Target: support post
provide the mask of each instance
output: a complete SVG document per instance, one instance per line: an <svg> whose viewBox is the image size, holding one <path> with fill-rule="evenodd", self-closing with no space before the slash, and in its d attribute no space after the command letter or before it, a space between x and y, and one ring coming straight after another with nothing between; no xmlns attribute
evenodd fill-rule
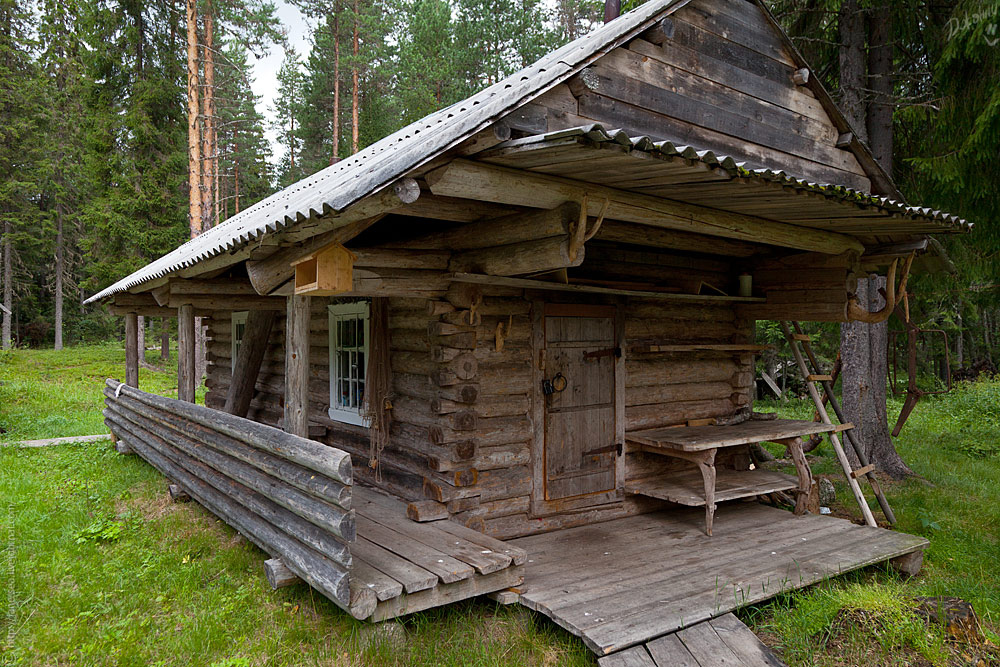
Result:
<svg viewBox="0 0 1000 667"><path fill-rule="evenodd" d="M286 334L285 341L285 387L284 430L295 435L308 438L308 389L309 367L309 327L311 299L307 296L288 296L287 301Z"/></svg>
<svg viewBox="0 0 1000 667"><path fill-rule="evenodd" d="M195 324L194 309L191 304L185 304L178 307L178 400L194 403L196 391L195 368Z"/></svg>
<svg viewBox="0 0 1000 667"><path fill-rule="evenodd" d="M138 334L138 318L137 313L132 312L125 314L125 384L135 388L139 388L139 357Z"/></svg>
<svg viewBox="0 0 1000 667"><path fill-rule="evenodd" d="M276 315L274 311L253 310L248 313L242 342L238 354L233 361L232 378L227 394L224 409L227 413L246 418L254 394L256 381L269 341L270 334Z"/></svg>

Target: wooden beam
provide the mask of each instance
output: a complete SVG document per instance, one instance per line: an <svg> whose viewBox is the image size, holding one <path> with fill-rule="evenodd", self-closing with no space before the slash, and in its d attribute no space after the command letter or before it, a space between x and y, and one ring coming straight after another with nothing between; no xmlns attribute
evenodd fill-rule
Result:
<svg viewBox="0 0 1000 667"><path fill-rule="evenodd" d="M580 219L580 205L576 202L564 202L554 208L515 213L504 217L488 220L417 238L407 243L408 247L420 248L462 250L485 248L556 236L568 236L572 230L572 225Z"/></svg>
<svg viewBox="0 0 1000 667"><path fill-rule="evenodd" d="M138 316L134 312L125 314L125 384L132 387L138 388L139 384L139 360L138 337Z"/></svg>
<svg viewBox="0 0 1000 667"><path fill-rule="evenodd" d="M476 273L499 276L508 276L546 272L563 268L579 266L584 260L584 248L580 247L573 257L571 250L571 236L563 235L511 244L473 250L457 253L450 262L449 269L456 273Z"/></svg>
<svg viewBox="0 0 1000 667"><path fill-rule="evenodd" d="M287 296L286 334L285 339L285 386L284 431L305 438L309 438L308 418L309 350L310 296Z"/></svg>
<svg viewBox="0 0 1000 667"><path fill-rule="evenodd" d="M195 354L195 318L193 305L188 304L179 306L177 311L178 323L178 400L195 403L197 382L195 375L196 371Z"/></svg>
<svg viewBox="0 0 1000 667"><path fill-rule="evenodd" d="M149 291L158 305L164 307L168 306L170 294L170 287L169 283L166 283Z"/></svg>
<svg viewBox="0 0 1000 667"><path fill-rule="evenodd" d="M599 216L605 197L609 202L606 218L650 225L658 227L831 254L839 254L849 250L862 251L864 246L856 239L846 235L781 223L761 218L624 191L595 184L459 159L428 174L426 178L433 194L540 208L552 208L568 200L580 201L588 194L588 215Z"/></svg>
<svg viewBox="0 0 1000 667"><path fill-rule="evenodd" d="M258 294L267 296L294 276L293 262L332 243L345 243L356 236L382 218L385 214L379 214L374 216L352 221L331 231L326 232L313 237L296 246L281 250L263 260L245 262L251 284Z"/></svg>
<svg viewBox="0 0 1000 667"><path fill-rule="evenodd" d="M224 410L228 413L241 417L246 417L255 391L256 382L263 359L267 350L270 334L276 315L274 311L253 310L248 313L242 341L232 369L232 380L228 388Z"/></svg>
<svg viewBox="0 0 1000 667"><path fill-rule="evenodd" d="M253 296L257 294L249 280L233 278L217 278L212 280L189 279L175 279L170 281L170 295L225 296Z"/></svg>
<svg viewBox="0 0 1000 667"><path fill-rule="evenodd" d="M184 305L190 305L196 309L208 311L265 310L281 311L286 307L283 298L257 295L253 296L193 295L184 294L182 295L171 295L169 303L171 307L178 308Z"/></svg>
<svg viewBox="0 0 1000 667"><path fill-rule="evenodd" d="M644 246L737 257L749 257L767 251L766 246L753 244L740 241L637 224L613 221L605 221L594 238L597 241L624 243Z"/></svg>

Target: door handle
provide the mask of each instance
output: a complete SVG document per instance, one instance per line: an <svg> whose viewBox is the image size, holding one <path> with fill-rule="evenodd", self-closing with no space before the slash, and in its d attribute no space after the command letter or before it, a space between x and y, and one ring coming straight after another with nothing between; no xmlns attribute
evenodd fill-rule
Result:
<svg viewBox="0 0 1000 667"><path fill-rule="evenodd" d="M560 371L553 378L543 380L542 385L542 389L543 395L550 395L565 390L568 384L568 381Z"/></svg>

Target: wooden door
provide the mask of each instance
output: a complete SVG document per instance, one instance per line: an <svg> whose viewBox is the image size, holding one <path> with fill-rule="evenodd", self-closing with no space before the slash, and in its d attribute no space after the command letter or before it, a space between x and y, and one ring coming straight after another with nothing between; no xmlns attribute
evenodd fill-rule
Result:
<svg viewBox="0 0 1000 667"><path fill-rule="evenodd" d="M544 429L542 433L541 461L543 493L534 496L550 509L600 503L615 496L618 459L616 368L621 363L614 306L575 306L547 304L542 324L540 359L541 380L552 384L551 393L541 392Z"/></svg>

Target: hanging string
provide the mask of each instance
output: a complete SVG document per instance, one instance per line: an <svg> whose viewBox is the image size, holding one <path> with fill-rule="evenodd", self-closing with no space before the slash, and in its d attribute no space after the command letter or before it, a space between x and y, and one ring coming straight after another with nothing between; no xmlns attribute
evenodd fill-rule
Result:
<svg viewBox="0 0 1000 667"><path fill-rule="evenodd" d="M390 354L390 334L388 316L388 300L383 297L374 297L370 304L369 355L367 362L364 413L369 423L369 466L375 473L376 481L381 481L380 457L389 440L392 408Z"/></svg>

